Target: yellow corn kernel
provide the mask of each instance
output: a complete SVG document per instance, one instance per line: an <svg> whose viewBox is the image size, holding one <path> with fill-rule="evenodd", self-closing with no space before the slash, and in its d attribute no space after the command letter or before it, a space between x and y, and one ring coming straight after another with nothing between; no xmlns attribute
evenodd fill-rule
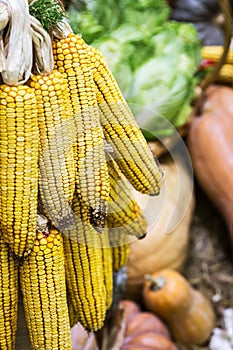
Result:
<svg viewBox="0 0 233 350"><path fill-rule="evenodd" d="M39 136L36 101L34 89L24 85L16 86L8 86L3 83L0 87L0 166L1 170L0 179L1 194L0 199L0 216L1 228L4 239L10 246L16 258L20 263L26 255L30 253L35 238L36 232L37 199L38 191L38 155Z"/></svg>
<svg viewBox="0 0 233 350"><path fill-rule="evenodd" d="M26 320L28 328L31 345L33 350L44 349L50 350L54 349L71 350L72 346L71 341L70 326L66 290L64 261L63 242L61 235L55 229L51 229L49 233L45 232L37 232L36 241L32 252L25 260L23 265L20 269L20 282L23 295L23 302ZM53 245L51 248L51 242Z"/></svg>
<svg viewBox="0 0 233 350"><path fill-rule="evenodd" d="M116 82L103 57L98 50L93 47L88 46L93 75L96 86L97 101L101 112L100 115L101 122L106 140L110 143L115 153L115 160L124 174L136 189L140 192L151 195L155 195L159 194L162 180L161 174L158 168L153 156L141 131L125 100L124 99Z"/></svg>
<svg viewBox="0 0 233 350"><path fill-rule="evenodd" d="M223 46L203 46L201 52L203 58L205 59L212 60L217 62L221 57L224 49ZM233 51L230 47L225 62L227 64L233 64Z"/></svg>
<svg viewBox="0 0 233 350"><path fill-rule="evenodd" d="M48 75L32 75L28 84L36 90L36 95L38 110L38 119L40 138L39 163L39 193L43 211L56 227L60 229L72 223L72 213L70 204L72 200L75 187L75 162L73 150L73 145L75 137L72 111L70 105L67 87L63 79L63 75L55 70Z"/></svg>
<svg viewBox="0 0 233 350"><path fill-rule="evenodd" d="M224 64L221 68L217 78L217 81L224 83L229 84L232 86L233 86L233 64Z"/></svg>
<svg viewBox="0 0 233 350"><path fill-rule="evenodd" d="M89 222L98 229L104 228L106 213L106 203L109 193L109 183L104 150L104 140L100 120L100 116L95 91L95 86L91 71L91 66L86 44L80 36L71 33L68 37L60 40L53 42L53 46L55 61L55 67L64 75L69 91L77 134L76 155L76 191L85 205L89 208ZM57 53L61 51L61 47L64 48L62 52L62 57Z"/></svg>
<svg viewBox="0 0 233 350"><path fill-rule="evenodd" d="M5 243L0 233L0 276L1 274L0 283L0 349L13 350L15 347L17 324L18 296L18 269L14 260L8 244Z"/></svg>

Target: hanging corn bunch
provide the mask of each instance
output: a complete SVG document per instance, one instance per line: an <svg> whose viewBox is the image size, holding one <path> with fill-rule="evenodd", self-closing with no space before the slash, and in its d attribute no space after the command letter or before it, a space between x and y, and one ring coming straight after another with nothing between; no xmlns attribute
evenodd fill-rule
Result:
<svg viewBox="0 0 233 350"><path fill-rule="evenodd" d="M15 342L17 302L17 276L19 272L24 308L32 349L60 350L71 349L70 326L78 321L89 331L98 331L103 326L107 312L111 307L113 295L113 272L119 270L126 263L130 247L130 240L142 237L146 232L146 220L132 194L132 187L145 194L158 195L161 185L161 174L141 132L101 54L84 42L80 35L74 35L65 18L63 9L57 0L18 0L0 0L0 230L0 269L5 275L0 284L1 302L0 323L5 332L0 332L0 350L13 349ZM6 289L10 295L9 299L4 299ZM13 323L11 329L6 329L9 322Z"/></svg>

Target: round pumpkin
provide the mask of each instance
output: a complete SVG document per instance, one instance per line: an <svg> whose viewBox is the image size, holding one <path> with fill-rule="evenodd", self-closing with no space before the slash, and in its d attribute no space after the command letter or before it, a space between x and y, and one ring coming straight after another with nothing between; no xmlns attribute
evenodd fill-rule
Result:
<svg viewBox="0 0 233 350"><path fill-rule="evenodd" d="M146 208L143 195L136 193L136 197L142 208L145 207L144 211L149 223L147 235L142 239L131 243L129 258L126 266L128 278L126 292L125 296L130 299L139 300L141 295L141 291L144 280L145 273L149 273L166 268L181 270L187 255L189 238L189 229L193 214L195 202L193 191L193 183L192 178L182 160L180 156L176 156L175 162L171 157L167 157L160 165L164 173L164 184L161 202L158 198L152 198Z"/></svg>
<svg viewBox="0 0 233 350"><path fill-rule="evenodd" d="M120 348L122 350L138 350L136 349L145 350L177 350L177 348L171 340L169 331L165 324L156 316L153 313L144 311L136 310L135 306L138 307L138 305L132 301L124 300L120 302L119 308L123 309L124 314L123 317L126 323L126 327L123 342Z"/></svg>

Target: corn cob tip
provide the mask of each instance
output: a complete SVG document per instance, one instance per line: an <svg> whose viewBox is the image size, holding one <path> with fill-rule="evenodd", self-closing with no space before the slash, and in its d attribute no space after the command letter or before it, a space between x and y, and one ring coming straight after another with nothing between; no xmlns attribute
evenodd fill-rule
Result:
<svg viewBox="0 0 233 350"><path fill-rule="evenodd" d="M144 239L146 237L147 233L146 231L145 233L144 233L138 237L139 240Z"/></svg>

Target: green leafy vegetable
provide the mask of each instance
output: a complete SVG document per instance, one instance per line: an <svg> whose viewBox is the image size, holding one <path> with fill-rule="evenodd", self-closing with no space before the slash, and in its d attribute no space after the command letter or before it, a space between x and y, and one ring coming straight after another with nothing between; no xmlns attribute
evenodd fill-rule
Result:
<svg viewBox="0 0 233 350"><path fill-rule="evenodd" d="M181 126L186 122L191 110L191 103L194 93L194 88L202 75L196 74L201 60L201 45L195 27L191 24L178 22L169 20L170 9L165 0L114 0L106 0L103 4L102 0L94 0L90 2L86 0L87 5L84 11L80 11L75 24L70 17L75 32L77 27L85 39L92 45L98 48L104 55L126 99L147 139L171 135L175 127Z"/></svg>

